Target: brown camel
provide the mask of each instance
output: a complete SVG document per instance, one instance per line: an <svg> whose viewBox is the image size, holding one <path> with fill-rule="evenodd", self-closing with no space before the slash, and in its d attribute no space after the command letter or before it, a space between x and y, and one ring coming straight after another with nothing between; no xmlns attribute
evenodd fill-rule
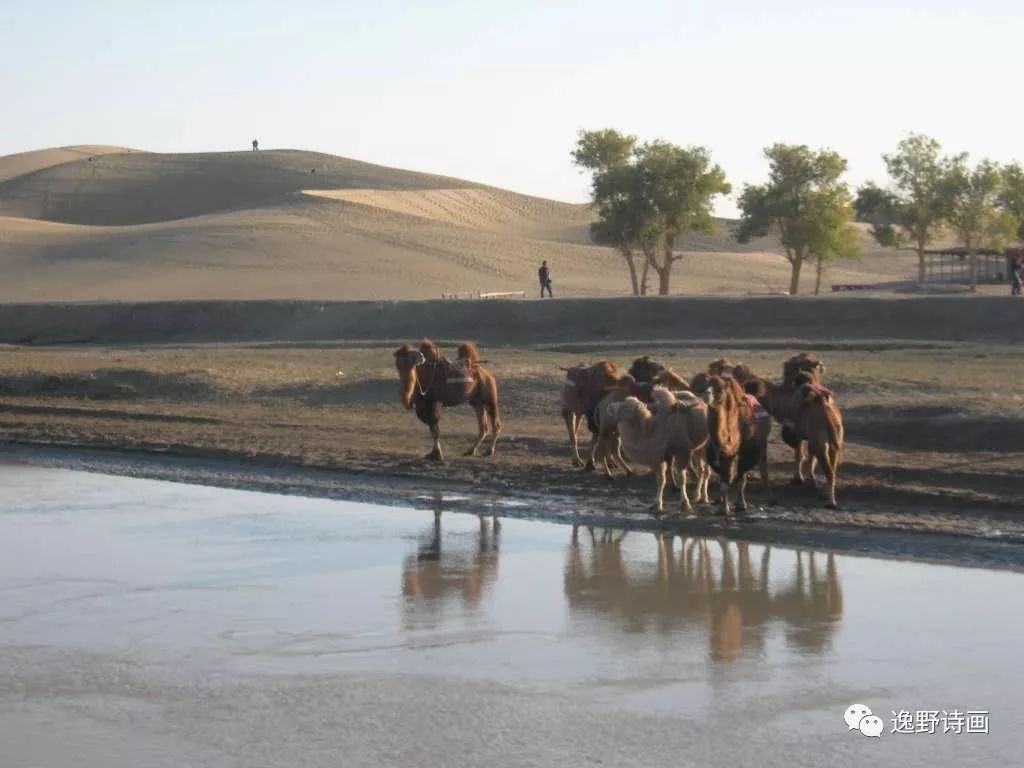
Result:
<svg viewBox="0 0 1024 768"><path fill-rule="evenodd" d="M744 367L737 379L742 382L745 391L754 396L782 427L782 439L794 452L795 465L792 485L805 485L805 467L808 462L806 447L807 436L800 431L798 424L801 408L800 399L795 397L796 390L795 379L800 372L807 374L824 393L832 394L820 382L825 370L824 364L812 353L803 352L790 358L783 364L783 383L778 385L758 376L749 367ZM812 483L814 467L812 460L809 470Z"/></svg>
<svg viewBox="0 0 1024 768"><path fill-rule="evenodd" d="M706 387L700 393L708 405L709 440L706 451L708 464L719 475L722 510L727 519L732 516L729 496L731 489L738 488L739 496L738 509L742 511L748 507L745 494L748 472L756 466L760 469L762 483L767 491L770 503L775 501L769 478L767 460L767 444L771 426L770 416L753 397L748 397L734 377L707 376Z"/></svg>
<svg viewBox="0 0 1024 768"><path fill-rule="evenodd" d="M691 512L692 506L686 490L687 477L695 454L704 448L708 439L707 412L705 404L691 393L683 393L679 399L664 387L656 386L652 393L652 409L636 398L630 397L620 403L611 403L607 410L615 418L626 455L632 460L648 466L655 472L657 487L654 509L659 513L663 510L663 501L667 470L674 464L680 474L681 508Z"/></svg>
<svg viewBox="0 0 1024 768"><path fill-rule="evenodd" d="M437 461L444 461L440 440L440 421L443 409L469 402L476 412L479 430L477 441L465 454L475 457L489 431L493 437L487 455L494 455L497 441L502 429L499 411L498 387L494 376L481 367L478 350L472 342L465 342L459 345L457 362L453 363L444 358L436 344L424 338L417 349L407 343L394 352L395 362L399 376L401 401L406 408L415 411L418 418L429 427L433 440L433 449L424 458Z"/></svg>
<svg viewBox="0 0 1024 768"><path fill-rule="evenodd" d="M607 392L609 387L615 385L619 379L618 370L614 363L606 360L592 365L578 365L571 368L562 368L565 375L561 393L561 411L569 436L570 456L573 466L579 467L584 465L579 453L578 431L585 418L595 441L598 431L595 412L601 400Z"/></svg>
<svg viewBox="0 0 1024 768"><path fill-rule="evenodd" d="M803 371L794 376L796 391L792 398L796 401L796 413L795 432L806 438L810 457L825 469L827 486L823 489L822 498L827 499L827 509L837 509L836 489L839 466L842 460L844 441L844 427L841 412L831 392L819 384L809 372ZM813 460L810 479L814 481Z"/></svg>

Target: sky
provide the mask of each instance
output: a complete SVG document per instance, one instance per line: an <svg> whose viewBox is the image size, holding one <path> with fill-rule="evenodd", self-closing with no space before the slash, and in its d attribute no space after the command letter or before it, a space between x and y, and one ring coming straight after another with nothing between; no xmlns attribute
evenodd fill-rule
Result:
<svg viewBox="0 0 1024 768"><path fill-rule="evenodd" d="M1024 160L1024 4L1017 0L864 0L844 3L825 0L584 1L382 0L203 2L0 0L0 155L53 146L94 143L165 152L247 150L255 137L263 148L310 149L408 169L439 173L566 201L585 201L590 180L572 166L569 155L579 130L612 127L641 137L707 147L736 189L760 181L767 171L762 149L773 142L800 143L835 149L848 159L851 184L885 177L881 156L911 131L935 136L946 149L1001 161ZM732 200L722 200L718 213L734 214Z"/></svg>

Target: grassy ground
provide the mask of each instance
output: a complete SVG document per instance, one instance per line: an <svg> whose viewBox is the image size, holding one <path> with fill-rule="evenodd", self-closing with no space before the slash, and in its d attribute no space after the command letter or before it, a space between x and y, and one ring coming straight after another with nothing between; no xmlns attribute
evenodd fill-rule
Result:
<svg viewBox="0 0 1024 768"><path fill-rule="evenodd" d="M4 348L0 353L0 432L15 442L161 450L189 454L247 457L287 465L350 469L385 478L429 478L453 488L558 495L577 507L643 513L653 491L650 477L607 480L570 468L566 436L558 411L561 366L605 356L624 364L641 352L654 354L689 376L719 354L718 350L624 343L585 351L566 346L489 348L484 352L500 382L505 431L495 459L461 457L475 435L475 421L468 407L447 411L442 425L449 462L443 466L426 465L418 459L430 446L426 428L401 406L389 347L219 346L156 348ZM846 342L825 352L829 382L845 411L849 444L841 476L841 512L824 511L812 490L784 487L791 474L790 455L776 438L772 443L773 479L780 487L782 504L763 513L777 519L873 527L1016 535L1024 499L1019 483L1024 466L1024 394L1019 389L1024 360L1013 348L950 344ZM760 340L746 349L741 341L723 352L775 376L792 347ZM754 481L750 497L756 505L761 495Z"/></svg>

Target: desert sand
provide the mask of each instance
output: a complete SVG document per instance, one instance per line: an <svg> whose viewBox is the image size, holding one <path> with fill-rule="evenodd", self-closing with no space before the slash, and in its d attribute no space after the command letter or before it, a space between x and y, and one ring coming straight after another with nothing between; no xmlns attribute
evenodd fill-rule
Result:
<svg viewBox="0 0 1024 768"><path fill-rule="evenodd" d="M426 299L452 293L535 290L537 265L544 258L551 263L556 296L624 295L629 289L623 261L613 250L589 244L588 225L593 215L588 207L518 194L461 180L384 167L330 155L292 150L190 154L156 154L115 147L78 146L0 157L0 301L88 301L194 299ZM674 293L763 293L786 290L789 266L768 240L742 246L730 236L730 222L722 220L715 235L691 235L678 244L685 257L675 268ZM831 265L823 283L881 284L913 279L913 255L876 252L865 235L865 257ZM813 268L803 275L803 291L813 290Z"/></svg>

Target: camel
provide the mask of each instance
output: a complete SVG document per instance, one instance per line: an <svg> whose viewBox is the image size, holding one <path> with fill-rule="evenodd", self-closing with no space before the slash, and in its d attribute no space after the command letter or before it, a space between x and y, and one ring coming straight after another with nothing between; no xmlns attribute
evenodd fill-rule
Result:
<svg viewBox="0 0 1024 768"><path fill-rule="evenodd" d="M467 402L475 409L479 430L477 440L465 455L476 456L489 431L492 437L487 454L493 457L502 428L499 412L498 386L495 377L480 366L479 352L473 342L464 342L459 345L457 363L452 363L442 356L437 345L428 339L423 339L417 349L407 343L394 352L395 364L399 375L401 403L409 410L415 410L417 417L429 427L433 440L433 448L424 458L443 463L444 457L440 441L440 420L444 407L453 407Z"/></svg>
<svg viewBox="0 0 1024 768"><path fill-rule="evenodd" d="M612 479L610 463L613 461L624 468L627 477L634 473L623 457L615 416L607 409L611 403L623 401L628 396L636 397L648 405L651 401L651 393L655 385L661 385L677 395L681 392L690 391L687 381L673 370L655 361L649 355L635 359L627 374L621 377L617 383L607 388L608 392L601 400L594 412L598 430L587 465L592 470L600 461L607 479ZM672 476L673 485L678 488L674 472Z"/></svg>
<svg viewBox="0 0 1024 768"><path fill-rule="evenodd" d="M696 452L704 448L708 439L707 409L703 402L691 393L684 393L678 398L664 387L656 386L652 392L652 408L648 408L643 402L632 396L619 403L611 403L606 410L616 419L621 440L627 456L634 461L649 466L655 472L657 489L654 510L660 514L664 507L663 501L667 469L674 463L680 473L681 509L692 511L692 505L686 490L687 476Z"/></svg>
<svg viewBox="0 0 1024 768"><path fill-rule="evenodd" d="M619 380L618 370L614 363L606 360L592 365L578 365L571 368L561 368L565 375L561 393L561 411L569 436L570 457L574 467L584 466L579 452L578 439L579 428L585 417L595 442L598 430L594 413L609 387L615 385Z"/></svg>
<svg viewBox="0 0 1024 768"><path fill-rule="evenodd" d="M719 476L722 511L727 519L731 517L730 491L738 487L739 497L738 509L743 512L747 507L746 493L747 473L756 466L760 469L761 480L768 493L769 503L775 502L769 478L767 460L767 443L771 428L770 416L753 397L748 397L734 377L706 376L706 387L699 391L708 406L709 441L706 452L708 463Z"/></svg>
<svg viewBox="0 0 1024 768"><path fill-rule="evenodd" d="M819 384L810 372L802 371L794 377L796 391L792 398L798 403L795 433L806 437L809 456L825 469L826 485L821 496L827 499L826 508L837 509L836 487L839 467L842 460L844 441L844 427L841 412L831 392ZM810 479L814 482L813 461Z"/></svg>
<svg viewBox="0 0 1024 768"><path fill-rule="evenodd" d="M757 375L752 369L745 367L736 377L743 385L745 391L755 397L777 422L782 425L782 439L794 452L795 469L791 484L802 485L806 483L805 468L808 458L805 448L806 436L798 428L797 423L801 408L800 398L796 397L795 377L802 372L807 374L823 392L831 396L831 392L820 383L825 371L825 365L812 353L803 352L788 359L783 365L783 384L777 385ZM811 459L809 470L810 478L813 483L814 463Z"/></svg>

